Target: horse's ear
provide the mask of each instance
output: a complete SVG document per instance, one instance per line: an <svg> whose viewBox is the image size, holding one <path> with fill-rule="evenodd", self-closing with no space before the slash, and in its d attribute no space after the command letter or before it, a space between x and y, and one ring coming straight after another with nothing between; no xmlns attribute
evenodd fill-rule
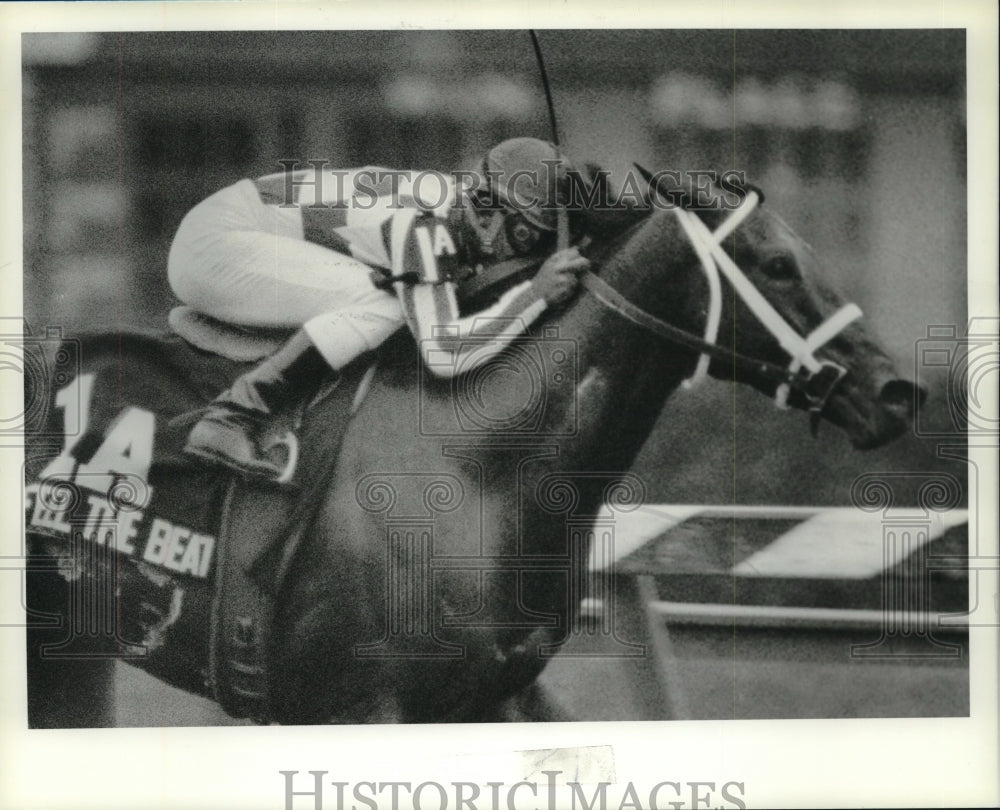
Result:
<svg viewBox="0 0 1000 810"><path fill-rule="evenodd" d="M656 181L652 173L636 162L633 164L645 182L646 186L644 197L644 201L647 205L651 205L651 198L656 195L657 189L653 187Z"/></svg>
<svg viewBox="0 0 1000 810"><path fill-rule="evenodd" d="M641 203L644 209L651 210L652 206L652 191L650 181L650 176L647 170L646 170L638 164L634 163L633 164L643 179L646 185L640 185L637 190L641 193Z"/></svg>
<svg viewBox="0 0 1000 810"><path fill-rule="evenodd" d="M609 188L609 173L601 168L598 164L591 162L584 162L580 167L569 170L568 174L575 174L578 178L578 182L587 193L599 200L607 199ZM595 188L596 192L592 193Z"/></svg>
<svg viewBox="0 0 1000 810"><path fill-rule="evenodd" d="M647 196L647 204L650 196L656 196L661 200L667 200L671 205L683 208L692 208L694 198L687 175L673 172L662 172L656 175L637 163L632 163L645 181L649 192Z"/></svg>
<svg viewBox="0 0 1000 810"><path fill-rule="evenodd" d="M679 172L664 172L654 175L636 162L634 165L653 193L658 194L659 198L681 208L697 212L721 210L730 210L726 205L719 206L719 198L735 194L742 201L751 190L756 193L761 204L764 200L764 194L760 188L741 179L741 174L725 172L713 183L708 186L702 185L697 175Z"/></svg>

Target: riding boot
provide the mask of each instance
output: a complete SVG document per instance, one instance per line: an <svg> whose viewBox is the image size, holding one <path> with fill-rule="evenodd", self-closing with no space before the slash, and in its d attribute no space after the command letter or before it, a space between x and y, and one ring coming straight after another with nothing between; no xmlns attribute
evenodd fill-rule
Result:
<svg viewBox="0 0 1000 810"><path fill-rule="evenodd" d="M184 449L186 453L207 461L222 464L246 476L278 480L287 470L269 458L260 441L275 417L297 402L312 396L335 374L303 329L299 330L281 349L254 368L237 378L230 388L217 397L209 406L206 413L190 432Z"/></svg>

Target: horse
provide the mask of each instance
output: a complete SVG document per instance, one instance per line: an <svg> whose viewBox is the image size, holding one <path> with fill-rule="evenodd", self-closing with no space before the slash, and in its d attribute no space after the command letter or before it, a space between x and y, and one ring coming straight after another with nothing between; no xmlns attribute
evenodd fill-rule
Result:
<svg viewBox="0 0 1000 810"><path fill-rule="evenodd" d="M706 376L751 386L783 406L811 411L813 426L822 419L840 428L858 450L877 447L903 434L923 390L899 376L888 357L858 322L858 309L844 302L826 285L820 263L806 243L763 202L760 190L665 188L648 174L647 204L603 214L590 208L570 213L575 232L584 231L592 264L579 295L561 309L548 312L505 352L478 368L438 377L418 362L413 340L403 335L384 351L344 432L339 454L317 494L314 516L283 561L270 634L267 721L286 724L479 722L568 719L536 681L577 619L590 537L567 528L587 523L605 507L642 498L642 483L627 472L668 400L685 380ZM98 725L107 721L109 666L99 658L60 665L72 677L36 675L36 714L59 689L88 697L72 723Z"/></svg>

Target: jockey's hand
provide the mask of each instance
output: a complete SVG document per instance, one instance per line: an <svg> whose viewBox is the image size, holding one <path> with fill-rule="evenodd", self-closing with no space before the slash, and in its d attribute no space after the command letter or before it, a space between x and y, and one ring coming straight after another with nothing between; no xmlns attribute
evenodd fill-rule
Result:
<svg viewBox="0 0 1000 810"><path fill-rule="evenodd" d="M581 255L575 246L557 252L548 258L539 270L532 282L534 289L539 296L544 298L548 306L556 306L566 303L575 293L579 285L579 274L590 268L590 261Z"/></svg>

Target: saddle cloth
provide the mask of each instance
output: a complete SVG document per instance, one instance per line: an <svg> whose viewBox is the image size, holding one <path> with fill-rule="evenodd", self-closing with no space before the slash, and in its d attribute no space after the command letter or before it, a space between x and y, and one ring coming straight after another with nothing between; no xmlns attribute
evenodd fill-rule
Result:
<svg viewBox="0 0 1000 810"><path fill-rule="evenodd" d="M181 452L191 422L174 418L202 407L250 365L197 349L176 335L128 333L93 336L65 343L62 355L78 357L76 373L64 373L48 393L44 422L27 454L25 490L26 530L35 552L54 556L70 588L89 588L88 594L108 594L106 609L114 615L112 653L179 688L218 700L230 714L267 720L266 661L270 604L296 544L286 545L306 528L334 463L359 380L365 375L367 361L344 370L339 385L326 387L301 414L299 462L290 488L238 482L219 468L206 468Z"/></svg>

